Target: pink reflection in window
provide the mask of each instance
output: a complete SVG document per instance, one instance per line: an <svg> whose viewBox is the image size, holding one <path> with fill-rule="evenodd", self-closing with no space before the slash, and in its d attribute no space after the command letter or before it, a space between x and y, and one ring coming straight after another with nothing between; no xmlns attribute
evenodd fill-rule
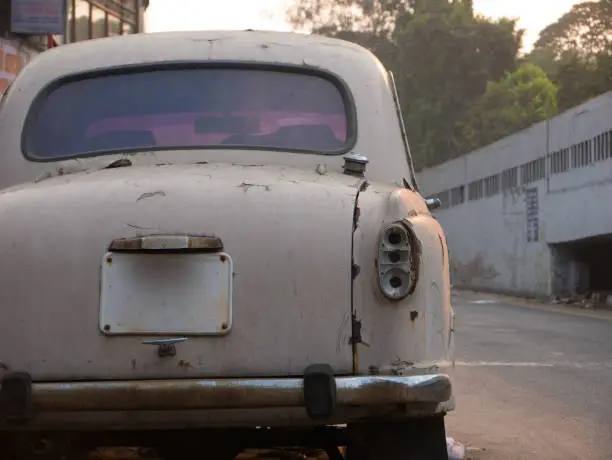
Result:
<svg viewBox="0 0 612 460"><path fill-rule="evenodd" d="M90 154L103 154L116 151L161 148L202 148L223 145L227 147L308 151L316 153L337 153L347 149L349 122L347 115L353 107L347 106L340 88L329 79L304 73L242 68L204 68L200 69L175 69L133 72L92 77L66 83L49 93L36 108L34 122L26 134L28 153L39 158L60 158Z"/></svg>
<svg viewBox="0 0 612 460"><path fill-rule="evenodd" d="M215 117L221 117L221 113L205 112L198 113L185 113L135 116L105 119L97 121L88 127L85 137L89 139L105 134L117 131L127 131L144 130L151 131L154 137L156 145L160 147L185 146L208 146L221 144L225 140L237 133L227 132L197 133L195 126L196 120L202 116ZM347 130L345 115L295 112L285 111L240 111L230 114L239 117L254 118L258 120L260 129L256 132L248 133L252 135L263 135L275 133L280 127L323 125L328 126L337 140L345 143L347 139Z"/></svg>

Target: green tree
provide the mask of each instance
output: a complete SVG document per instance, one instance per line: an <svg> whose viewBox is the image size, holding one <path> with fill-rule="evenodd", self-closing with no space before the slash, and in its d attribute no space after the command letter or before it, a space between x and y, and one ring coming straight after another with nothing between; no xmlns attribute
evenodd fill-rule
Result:
<svg viewBox="0 0 612 460"><path fill-rule="evenodd" d="M470 149L474 149L489 144L532 125L555 116L557 112L557 87L547 76L543 69L532 63L526 63L512 73L508 73L504 78L497 82L488 83L486 91L478 103L473 105L465 122L461 124L463 135Z"/></svg>
<svg viewBox="0 0 612 460"><path fill-rule="evenodd" d="M398 18L413 11L415 4L420 0L295 0L287 12L287 20L297 29L305 29L319 34L334 35L340 31L347 32L351 31L364 33L381 37L388 36L393 30Z"/></svg>
<svg viewBox="0 0 612 460"><path fill-rule="evenodd" d="M560 110L566 110L612 89L612 55L603 53L595 56L591 59L587 59L573 53L566 53L562 58L555 62L556 68L550 77L560 86L558 101Z"/></svg>
<svg viewBox="0 0 612 460"><path fill-rule="evenodd" d="M417 168L442 162L466 152L466 145L460 125L469 112L471 106L478 101L486 89L488 81L500 79L507 72L515 70L517 57L521 44L522 32L516 30L516 23L511 20L492 21L474 16L471 2L457 2L452 4L447 2L425 3L417 9L411 19L397 28L395 38L398 44L398 84L403 103L408 132L415 151Z"/></svg>
<svg viewBox="0 0 612 460"><path fill-rule="evenodd" d="M561 58L566 52L575 53L583 57L595 56L604 53L608 54L612 52L612 0L584 1L575 5L557 21L551 24L541 31L538 39L534 46L534 51L546 49L553 53L555 58Z"/></svg>
<svg viewBox="0 0 612 460"><path fill-rule="evenodd" d="M559 86L558 99L559 110L564 111L612 89L612 0L602 0L584 2L576 5L558 20L543 30L531 53L525 59L537 64L545 70L551 80Z"/></svg>

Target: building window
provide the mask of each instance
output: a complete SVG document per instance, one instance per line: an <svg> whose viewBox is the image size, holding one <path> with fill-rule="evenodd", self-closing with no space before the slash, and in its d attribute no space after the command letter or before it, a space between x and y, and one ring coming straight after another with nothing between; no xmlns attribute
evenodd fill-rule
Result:
<svg viewBox="0 0 612 460"><path fill-rule="evenodd" d="M139 32L139 11L139 0L68 0L68 16L69 22L67 42L72 42L135 33Z"/></svg>
<svg viewBox="0 0 612 460"><path fill-rule="evenodd" d="M116 17L109 15L108 18L108 23L109 33L108 31L109 36L113 36L122 35L122 24L120 19Z"/></svg>
<svg viewBox="0 0 612 460"><path fill-rule="evenodd" d="M600 134L593 139L595 161L603 161L611 157L612 157L612 131Z"/></svg>
<svg viewBox="0 0 612 460"><path fill-rule="evenodd" d="M496 174L485 178L484 182L485 192L485 196L488 197L494 196L500 192L500 174Z"/></svg>
<svg viewBox="0 0 612 460"><path fill-rule="evenodd" d="M578 168L587 166L593 162L593 159L591 147L591 140L587 140L571 146L572 168Z"/></svg>
<svg viewBox="0 0 612 460"><path fill-rule="evenodd" d="M521 166L521 185L529 184L530 183L544 178L546 173L545 170L545 158L543 157L527 163Z"/></svg>
<svg viewBox="0 0 612 460"><path fill-rule="evenodd" d="M96 7L92 6L91 20L92 26L92 38L100 38L105 37L108 35L106 31L106 13L100 9Z"/></svg>
<svg viewBox="0 0 612 460"><path fill-rule="evenodd" d="M136 33L136 29L135 26L128 23L123 23L122 26L122 34L124 35L128 34L132 34Z"/></svg>
<svg viewBox="0 0 612 460"><path fill-rule="evenodd" d="M569 148L565 148L549 154L549 162L550 174L557 174L565 172L569 170Z"/></svg>
<svg viewBox="0 0 612 460"><path fill-rule="evenodd" d="M518 186L518 172L517 167L513 167L502 172L502 177L501 184L502 192Z"/></svg>
<svg viewBox="0 0 612 460"><path fill-rule="evenodd" d="M450 192L451 194L451 206L456 206L465 202L465 186L454 187Z"/></svg>
<svg viewBox="0 0 612 460"><path fill-rule="evenodd" d="M471 182L468 185L468 200L471 201L482 199L484 195L484 183L482 179Z"/></svg>

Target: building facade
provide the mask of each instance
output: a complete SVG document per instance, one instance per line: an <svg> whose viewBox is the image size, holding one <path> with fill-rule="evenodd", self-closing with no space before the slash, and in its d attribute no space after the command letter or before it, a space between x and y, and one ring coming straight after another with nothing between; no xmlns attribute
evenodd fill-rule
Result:
<svg viewBox="0 0 612 460"><path fill-rule="evenodd" d="M22 68L37 54L51 47L84 40L120 35L145 32L144 13L148 5L148 0L0 0L0 38L0 66L0 97Z"/></svg>
<svg viewBox="0 0 612 460"><path fill-rule="evenodd" d="M11 25L12 0L0 0L0 97L4 92L19 72L29 61L33 57L47 48L46 37L38 35L33 36L29 35L20 35L13 33Z"/></svg>
<svg viewBox="0 0 612 460"><path fill-rule="evenodd" d="M19 72L28 62L33 56L40 52L40 49L22 40L11 38L0 38L0 98Z"/></svg>
<svg viewBox="0 0 612 460"><path fill-rule="evenodd" d="M67 0L66 33L63 42L68 43L91 39L144 32L144 11L148 5L148 1L138 0Z"/></svg>
<svg viewBox="0 0 612 460"><path fill-rule="evenodd" d="M434 212L447 234L450 256L453 285L514 294L542 297L558 296L562 297L590 292L612 292L612 279L608 274L609 255L612 251L612 112L612 92L608 92L565 113L464 156L418 173L419 184L424 195L439 198L443 206Z"/></svg>

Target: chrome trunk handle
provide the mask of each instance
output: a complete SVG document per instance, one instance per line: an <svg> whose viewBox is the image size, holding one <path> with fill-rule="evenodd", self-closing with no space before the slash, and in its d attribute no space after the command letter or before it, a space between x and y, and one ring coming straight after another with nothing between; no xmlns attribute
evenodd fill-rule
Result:
<svg viewBox="0 0 612 460"><path fill-rule="evenodd" d="M170 338L166 339L146 340L140 343L147 345L154 345L158 347L157 353L159 357L167 357L176 355L176 349L175 344L184 342L188 340L185 336L180 338Z"/></svg>
<svg viewBox="0 0 612 460"><path fill-rule="evenodd" d="M120 238L113 240L109 246L109 251L114 252L183 252L187 251L192 252L217 252L223 250L223 243L219 237L213 236L198 235L178 234L158 234L125 238Z"/></svg>

